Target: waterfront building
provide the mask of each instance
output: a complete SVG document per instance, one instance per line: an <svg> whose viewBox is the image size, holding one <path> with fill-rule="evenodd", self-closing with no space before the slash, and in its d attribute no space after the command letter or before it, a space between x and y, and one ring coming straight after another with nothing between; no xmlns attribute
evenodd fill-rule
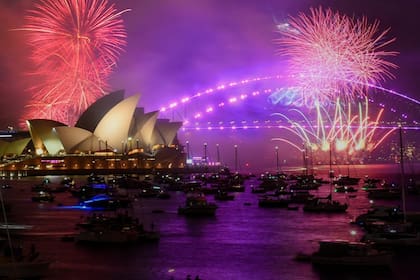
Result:
<svg viewBox="0 0 420 280"><path fill-rule="evenodd" d="M0 140L0 155L2 159L1 169L8 172L13 171L48 170L85 170L132 169L175 168L184 168L186 159L183 147L178 143L177 134L183 122L172 122L167 119L158 119L159 111L145 112L144 108L137 107L140 95L134 95L124 99L124 91L115 91L99 99L88 108L80 117L74 127L53 120L43 119L37 119L27 120L28 129L27 133L3 134L11 136Z"/></svg>

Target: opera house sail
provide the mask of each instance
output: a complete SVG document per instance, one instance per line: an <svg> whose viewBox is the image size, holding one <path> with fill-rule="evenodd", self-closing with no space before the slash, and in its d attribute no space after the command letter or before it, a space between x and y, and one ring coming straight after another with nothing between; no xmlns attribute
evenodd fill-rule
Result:
<svg viewBox="0 0 420 280"><path fill-rule="evenodd" d="M8 141L0 141L0 154L2 158L2 170L10 170L14 168L18 170L49 169L86 170L93 169L97 170L118 169L183 168L185 164L185 155L182 148L177 144L177 134L183 123L158 118L159 112L155 111L146 113L143 108L137 106L141 95L134 95L124 98L124 91L116 91L104 96L91 105L79 118L74 127L53 120L43 119L37 119L27 120L28 132L25 137L13 137ZM9 164L5 157L20 158L13 165Z"/></svg>

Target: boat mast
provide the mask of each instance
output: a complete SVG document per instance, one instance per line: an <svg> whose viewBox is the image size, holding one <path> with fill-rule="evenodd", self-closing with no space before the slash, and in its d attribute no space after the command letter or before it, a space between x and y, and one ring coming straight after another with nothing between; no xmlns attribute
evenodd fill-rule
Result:
<svg viewBox="0 0 420 280"><path fill-rule="evenodd" d="M330 186L330 193L329 197L331 201L332 199L332 191L333 181L334 173L332 169L332 142L330 142L329 157L329 170Z"/></svg>
<svg viewBox="0 0 420 280"><path fill-rule="evenodd" d="M347 175L350 179L350 162L349 149L347 145L346 152L346 157L347 171Z"/></svg>
<svg viewBox="0 0 420 280"><path fill-rule="evenodd" d="M307 153L307 149L305 143L304 146L302 150L303 161L304 167L304 173L303 175L307 177L308 173L308 168Z"/></svg>
<svg viewBox="0 0 420 280"><path fill-rule="evenodd" d="M406 223L406 207L405 188L405 183L404 179L405 175L404 168L404 161L403 163L404 152L402 138L402 126L403 125L399 124L399 132L400 152L400 160L401 176L400 180L402 196L403 210L403 215L404 223Z"/></svg>
<svg viewBox="0 0 420 280"><path fill-rule="evenodd" d="M1 189L0 190L0 197L1 209L3 213L4 224L6 225L6 233L8 241L8 245L10 249L11 258L13 265L13 272L16 277L16 265L14 252L11 239L7 217L6 209L4 203L3 195Z"/></svg>

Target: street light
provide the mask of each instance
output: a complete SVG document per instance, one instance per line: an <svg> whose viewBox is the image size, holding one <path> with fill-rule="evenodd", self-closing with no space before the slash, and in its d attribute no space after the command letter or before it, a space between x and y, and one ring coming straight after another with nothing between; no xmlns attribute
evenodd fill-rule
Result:
<svg viewBox="0 0 420 280"><path fill-rule="evenodd" d="M399 133L400 155L400 164L401 176L400 181L402 193L403 211L403 221L406 222L406 196L405 198L406 189L404 177L405 176L404 165L404 155L403 140L403 136L402 125L400 122L398 125L399 129Z"/></svg>
<svg viewBox="0 0 420 280"><path fill-rule="evenodd" d="M189 141L186 141L187 156L187 160L191 159L190 158L190 150Z"/></svg>
<svg viewBox="0 0 420 280"><path fill-rule="evenodd" d="M204 146L204 160L207 165L207 144L205 141Z"/></svg>
<svg viewBox="0 0 420 280"><path fill-rule="evenodd" d="M128 137L129 149L129 153L132 149L132 137Z"/></svg>
<svg viewBox="0 0 420 280"><path fill-rule="evenodd" d="M235 163L235 171L238 172L238 145L234 145L234 149Z"/></svg>
<svg viewBox="0 0 420 280"><path fill-rule="evenodd" d="M219 144L216 144L217 158L217 163L220 164L220 157Z"/></svg>
<svg viewBox="0 0 420 280"><path fill-rule="evenodd" d="M276 166L277 174L279 174L279 157L278 153L279 151L279 147L277 146L275 146L276 156Z"/></svg>

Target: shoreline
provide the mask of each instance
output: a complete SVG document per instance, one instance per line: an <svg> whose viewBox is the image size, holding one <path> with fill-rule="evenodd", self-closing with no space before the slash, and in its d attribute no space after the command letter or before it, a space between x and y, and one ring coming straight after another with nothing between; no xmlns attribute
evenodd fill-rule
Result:
<svg viewBox="0 0 420 280"><path fill-rule="evenodd" d="M104 175L145 175L158 173L171 174L215 173L226 167L220 166L189 166L184 168L144 168L122 169L58 169L36 170L0 170L0 175L3 180L24 177L55 176L80 176L93 174ZM401 177L401 167L399 163L374 163L370 164L331 165L331 167L334 172L335 176L345 175L363 178L367 176L371 178L378 177L386 179L399 180ZM316 177L323 177L328 178L330 167L327 163L326 165L316 165L306 171L302 166L284 166L279 169L279 173L294 174L312 174ZM409 163L404 165L404 174L406 178L410 178L420 182L420 163ZM267 172L276 173L275 167L272 167L265 170L259 168L255 169L239 170L238 173L245 175L254 175L258 176Z"/></svg>

